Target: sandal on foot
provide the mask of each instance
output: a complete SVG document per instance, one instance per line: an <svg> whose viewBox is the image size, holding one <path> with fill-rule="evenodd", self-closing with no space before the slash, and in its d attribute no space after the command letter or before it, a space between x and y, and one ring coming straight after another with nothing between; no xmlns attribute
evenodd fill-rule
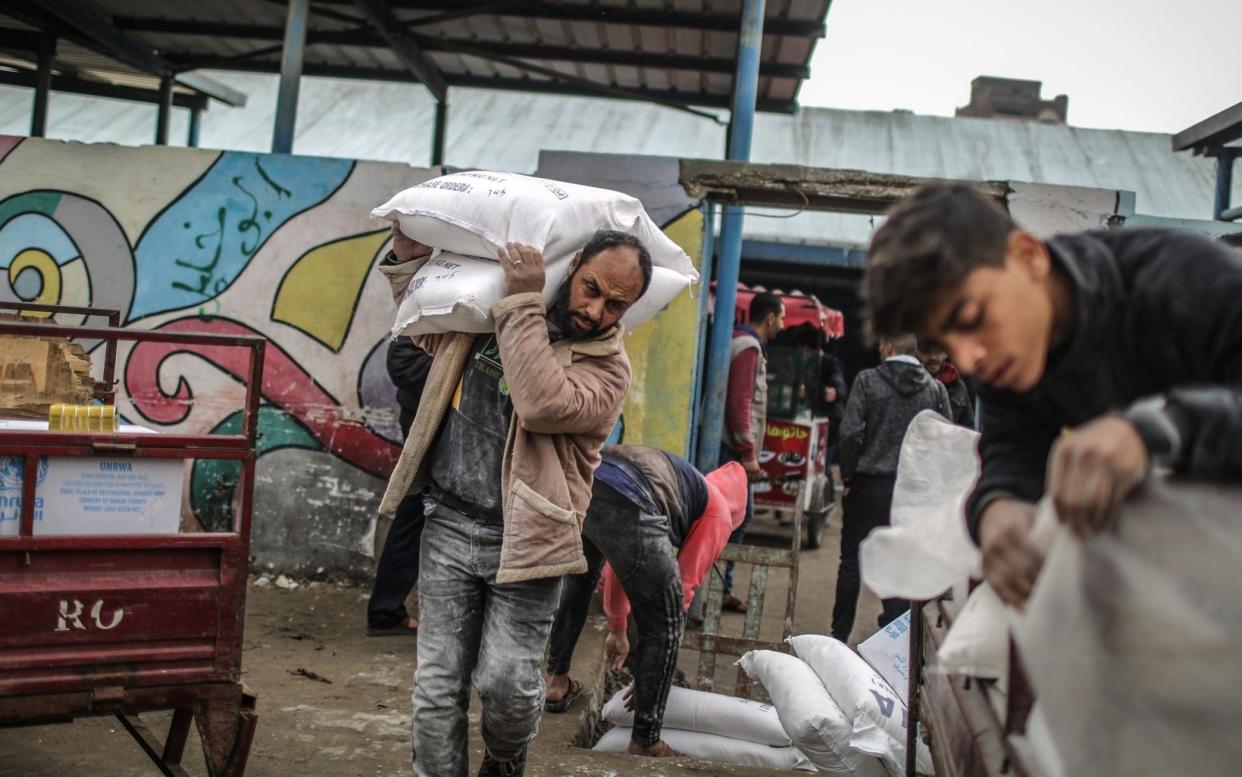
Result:
<svg viewBox="0 0 1242 777"><path fill-rule="evenodd" d="M418 631L417 625L412 628L408 625L408 621L404 621L390 626L374 626L368 625L366 632L368 636L374 637L397 636L416 636Z"/></svg>
<svg viewBox="0 0 1242 777"><path fill-rule="evenodd" d="M545 711L552 713L562 713L566 711L582 693L583 689L582 683L571 678L570 681L570 686L566 693L562 698L555 700L547 700L544 705Z"/></svg>

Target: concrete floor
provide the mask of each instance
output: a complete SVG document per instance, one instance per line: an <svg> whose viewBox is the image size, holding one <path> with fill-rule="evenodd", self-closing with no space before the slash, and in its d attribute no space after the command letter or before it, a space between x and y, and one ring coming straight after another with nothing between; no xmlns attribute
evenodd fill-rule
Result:
<svg viewBox="0 0 1242 777"><path fill-rule="evenodd" d="M291 591L251 588L247 613L243 679L258 695L259 720L247 777L342 777L410 774L410 693L417 639L408 638L367 638L363 632L366 588L316 584ZM528 775L547 775L761 775L773 772L682 759L658 760L597 753L575 748L589 704L600 702L600 658L604 633L601 619L590 621L577 650L573 673L589 690L566 715L544 715L540 734L531 747ZM66 725L0 730L0 777L60 777L89 774L93 777L144 777L158 773L113 718L94 718ZM830 527L823 549L802 552L795 633L827 632L833 601L839 542L839 524ZM770 585L764 638L778 639L787 579L774 574ZM873 595L864 591L853 638L857 641L873 632L880 605ZM198 753L197 735L192 733L187 750L187 770L196 777L207 774ZM471 758L476 767L481 756L476 699L471 715ZM754 540L765 544L781 543L778 527L756 524ZM144 715L149 727L162 734L170 715ZM740 633L741 615L727 615L724 630ZM693 677L698 659L688 654L682 657L682 668ZM302 668L330 682L316 681L297 674Z"/></svg>

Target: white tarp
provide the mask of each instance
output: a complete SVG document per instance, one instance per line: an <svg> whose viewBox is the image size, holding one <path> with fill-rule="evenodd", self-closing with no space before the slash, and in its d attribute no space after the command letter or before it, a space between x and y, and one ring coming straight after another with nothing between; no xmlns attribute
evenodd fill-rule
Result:
<svg viewBox="0 0 1242 777"><path fill-rule="evenodd" d="M1083 544L1060 526L1031 599L1015 625L1015 637L1051 739L1067 774L1236 776L1242 766L1242 598L1237 573L1242 556L1242 488L1151 480L1121 510L1115 527Z"/></svg>
<svg viewBox="0 0 1242 777"><path fill-rule="evenodd" d="M901 450L891 512L891 528L875 529L860 545L861 579L881 598L932 599L967 577L981 577L979 552L965 528L964 503L978 477L977 432L950 423L933 410L920 412L908 427Z"/></svg>

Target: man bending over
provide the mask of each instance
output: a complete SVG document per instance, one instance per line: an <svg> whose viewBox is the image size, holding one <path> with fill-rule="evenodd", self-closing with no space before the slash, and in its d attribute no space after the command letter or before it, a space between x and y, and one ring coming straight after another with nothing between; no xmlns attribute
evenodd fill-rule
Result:
<svg viewBox="0 0 1242 777"><path fill-rule="evenodd" d="M604 602L609 631L605 646L605 659L611 670L620 670L629 652L627 621L632 601L639 640L632 663L635 722L628 753L666 757L680 755L660 739L663 713L673 679L684 623L684 615L697 589L727 543L731 532L744 521L748 491L747 473L741 465L732 461L704 477L682 458L657 449L637 446L617 446L606 449L594 483L592 500L583 529L589 571L566 578L549 650L547 710L563 713L581 691L581 684L568 677L573 651L584 624L603 561L607 561Z"/></svg>

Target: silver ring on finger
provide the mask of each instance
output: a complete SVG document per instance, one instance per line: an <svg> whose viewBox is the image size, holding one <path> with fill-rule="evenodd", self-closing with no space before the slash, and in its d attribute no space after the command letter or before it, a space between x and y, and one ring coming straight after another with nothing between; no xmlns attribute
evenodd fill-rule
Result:
<svg viewBox="0 0 1242 777"><path fill-rule="evenodd" d="M515 267L524 263L523 260L518 259L516 260L512 260L511 262Z"/></svg>

